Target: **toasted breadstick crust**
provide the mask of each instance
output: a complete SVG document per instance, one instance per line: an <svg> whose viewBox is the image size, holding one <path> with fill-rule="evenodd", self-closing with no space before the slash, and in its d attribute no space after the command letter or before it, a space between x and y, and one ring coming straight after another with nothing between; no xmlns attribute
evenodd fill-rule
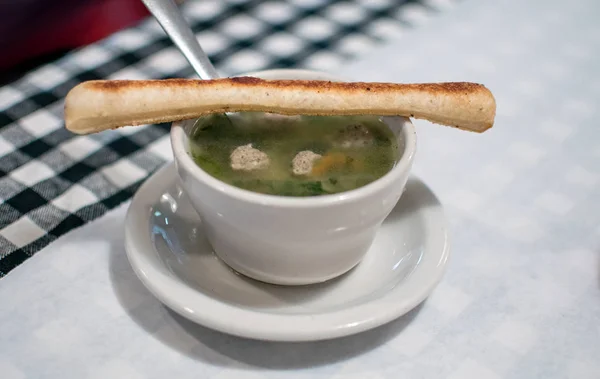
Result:
<svg viewBox="0 0 600 379"><path fill-rule="evenodd" d="M481 84L462 82L410 84L317 81L313 80L266 80L253 77L236 77L210 80L199 80L189 79L90 81L79 84L68 93L65 102L65 123L68 130L78 134L95 133L119 127L193 119L209 113L256 111L292 115L359 115L402 116L415 118L474 132L482 132L493 126L496 110L495 100L491 92Z"/></svg>

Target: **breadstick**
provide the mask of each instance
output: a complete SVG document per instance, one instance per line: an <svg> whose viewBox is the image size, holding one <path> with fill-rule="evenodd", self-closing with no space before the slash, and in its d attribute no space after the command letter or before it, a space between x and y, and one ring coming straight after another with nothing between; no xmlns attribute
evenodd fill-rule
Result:
<svg viewBox="0 0 600 379"><path fill-rule="evenodd" d="M428 120L434 123L451 126L464 130L481 133L493 126L496 109L495 99L487 88L479 84L463 82L416 84L317 81L311 80L267 80L251 77L236 77L212 80L194 80L182 79L150 80L90 81L79 84L68 93L65 102L65 121L67 129L78 134L95 133L118 127L167 122L196 118L209 113L255 111L294 115L359 115L402 116Z"/></svg>

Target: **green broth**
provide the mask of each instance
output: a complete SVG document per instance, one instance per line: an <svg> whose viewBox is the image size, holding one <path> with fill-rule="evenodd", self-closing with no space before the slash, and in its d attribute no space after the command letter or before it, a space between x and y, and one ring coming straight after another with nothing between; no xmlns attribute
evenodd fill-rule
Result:
<svg viewBox="0 0 600 379"><path fill-rule="evenodd" d="M284 196L314 196L338 193L355 189L370 183L389 172L397 160L397 143L394 134L380 118L368 116L297 116L293 118L277 119L261 113L243 113L233 116L233 123L221 115L210 115L198 119L192 131L191 148L193 159L205 172L224 182L237 187L259 193ZM236 148L249 144L268 156L269 163L267 167L246 171L232 168L232 153ZM294 175L292 161L300 151L310 151L323 157L314 160L312 173L304 175Z"/></svg>

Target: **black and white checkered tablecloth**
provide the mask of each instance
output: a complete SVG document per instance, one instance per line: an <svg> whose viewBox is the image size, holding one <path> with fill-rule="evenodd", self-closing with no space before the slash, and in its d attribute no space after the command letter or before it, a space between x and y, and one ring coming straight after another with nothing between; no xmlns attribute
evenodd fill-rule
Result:
<svg viewBox="0 0 600 379"><path fill-rule="evenodd" d="M63 98L70 89L82 81L97 79L136 79L182 77L193 77L193 72L154 20L148 19L137 26L123 31L38 69L18 81L0 89L0 278L61 235L96 218L130 198L140 183L171 157L167 131L170 125L152 125L86 136L75 136L63 128ZM183 6L185 14L203 46L223 76L265 68L302 67L329 71L354 55L365 53L369 48L390 38L397 38L407 29L428 21L436 12L451 6L456 0L353 0L343 1L299 0L281 1L189 0Z"/></svg>

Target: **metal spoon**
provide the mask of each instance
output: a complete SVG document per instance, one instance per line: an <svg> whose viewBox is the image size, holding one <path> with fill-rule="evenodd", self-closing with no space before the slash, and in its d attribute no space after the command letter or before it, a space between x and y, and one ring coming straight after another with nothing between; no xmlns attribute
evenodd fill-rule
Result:
<svg viewBox="0 0 600 379"><path fill-rule="evenodd" d="M177 5L171 0L141 0L173 42L179 49L201 79L217 79L219 76L213 65L199 43L191 29L183 17Z"/></svg>
<svg viewBox="0 0 600 379"><path fill-rule="evenodd" d="M163 29L193 68L200 78L206 80L219 78L218 73L207 55L201 47L193 32L183 17L181 12L177 5L171 0L141 0L150 12L159 23ZM226 114L215 114L211 117L201 118L196 121L193 128L192 134L213 123L223 123L232 127L234 121Z"/></svg>

